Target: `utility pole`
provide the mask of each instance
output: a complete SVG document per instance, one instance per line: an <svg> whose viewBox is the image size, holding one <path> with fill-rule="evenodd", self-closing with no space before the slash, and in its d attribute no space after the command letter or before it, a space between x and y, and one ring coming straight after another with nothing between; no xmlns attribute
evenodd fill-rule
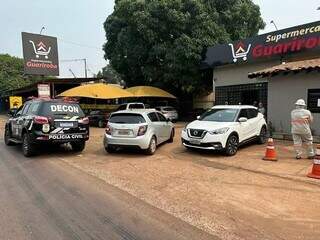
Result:
<svg viewBox="0 0 320 240"><path fill-rule="evenodd" d="M42 27L40 31L40 35L41 35L43 30L45 30L45 27Z"/></svg>
<svg viewBox="0 0 320 240"><path fill-rule="evenodd" d="M74 62L83 61L84 63L84 75L86 79L88 76L87 62L86 58L82 58L84 59L74 59L62 60L59 62Z"/></svg>

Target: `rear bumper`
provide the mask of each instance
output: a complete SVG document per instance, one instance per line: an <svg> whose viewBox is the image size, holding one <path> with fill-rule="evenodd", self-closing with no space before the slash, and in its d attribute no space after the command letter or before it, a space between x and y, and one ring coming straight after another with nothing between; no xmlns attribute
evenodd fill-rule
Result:
<svg viewBox="0 0 320 240"><path fill-rule="evenodd" d="M133 138L126 138L114 137L110 135L105 134L104 139L104 146L107 147L108 145L124 147L131 147L143 149L148 149L150 141L150 137L147 135L142 136Z"/></svg>
<svg viewBox="0 0 320 240"><path fill-rule="evenodd" d="M41 132L37 132L32 135L32 138L35 143L61 143L76 142L80 142L89 140L89 133L73 133L53 134L44 134Z"/></svg>

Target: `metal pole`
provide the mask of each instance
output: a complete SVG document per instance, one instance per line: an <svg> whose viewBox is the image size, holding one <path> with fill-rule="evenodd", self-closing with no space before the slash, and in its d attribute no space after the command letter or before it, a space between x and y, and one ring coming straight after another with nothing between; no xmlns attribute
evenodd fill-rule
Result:
<svg viewBox="0 0 320 240"><path fill-rule="evenodd" d="M40 33L41 36L43 30L45 30L45 27L42 27Z"/></svg>
<svg viewBox="0 0 320 240"><path fill-rule="evenodd" d="M86 58L82 59L84 60L85 72L85 78L87 78L87 63Z"/></svg>

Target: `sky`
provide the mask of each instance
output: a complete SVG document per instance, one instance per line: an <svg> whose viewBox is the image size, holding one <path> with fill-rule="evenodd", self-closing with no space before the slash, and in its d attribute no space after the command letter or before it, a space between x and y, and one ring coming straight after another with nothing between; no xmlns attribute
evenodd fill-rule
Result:
<svg viewBox="0 0 320 240"><path fill-rule="evenodd" d="M58 41L60 68L60 77L73 77L72 72L77 77L84 77L84 61L79 59L87 59L88 68L88 75L89 77L98 72L106 63L103 56L102 46L106 40L103 24L108 15L112 13L114 5L114 0L10 0L1 0L0 17L0 53L7 53L14 56L22 57L22 53L21 32L39 33L42 27L46 27L41 34L58 37ZM260 8L263 18L266 23L266 28L259 33L271 32L275 30L275 26L269 23L272 19L280 30L284 28L320 20L320 11L315 10L320 6L320 0L252 0L261 7Z"/></svg>

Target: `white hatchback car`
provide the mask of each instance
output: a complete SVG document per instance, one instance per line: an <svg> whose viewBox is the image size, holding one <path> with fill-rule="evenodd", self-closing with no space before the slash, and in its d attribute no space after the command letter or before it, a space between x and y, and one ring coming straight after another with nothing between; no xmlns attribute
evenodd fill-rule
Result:
<svg viewBox="0 0 320 240"><path fill-rule="evenodd" d="M133 110L125 110L112 113L109 119L104 140L104 146L106 151L110 153L114 152L118 148L130 147L143 149L149 154L154 154L158 145L167 141L169 142L173 142L175 132L172 122L165 118L163 114L154 109L137 109Z"/></svg>
<svg viewBox="0 0 320 240"><path fill-rule="evenodd" d="M226 154L230 156L235 155L238 149L239 145L252 140L257 140L261 144L265 143L267 138L267 125L263 115L253 106L237 105L233 106L229 105L223 105L219 106L216 106L197 118L199 119L190 123L182 130L181 138L182 136L182 143L185 147L190 148L213 150L224 150Z"/></svg>

